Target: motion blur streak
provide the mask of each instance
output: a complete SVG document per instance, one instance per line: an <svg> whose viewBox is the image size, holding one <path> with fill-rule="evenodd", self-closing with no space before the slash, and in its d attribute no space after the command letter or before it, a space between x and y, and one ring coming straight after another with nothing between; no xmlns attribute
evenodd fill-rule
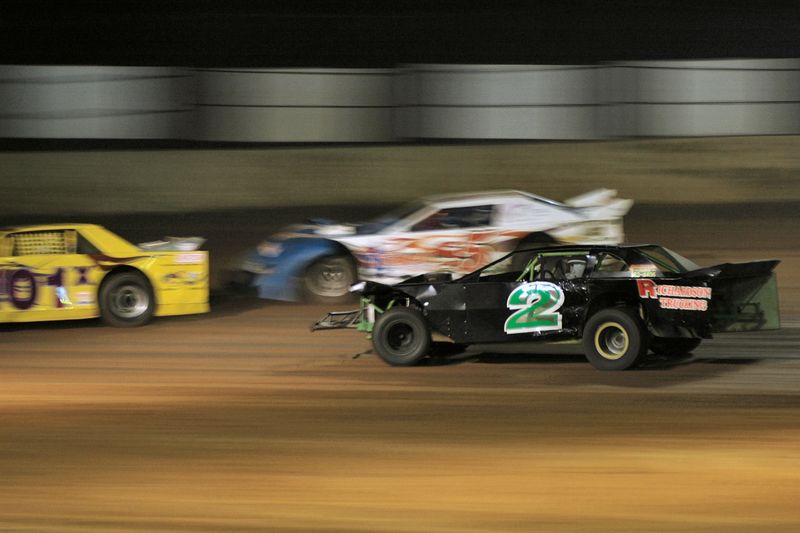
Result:
<svg viewBox="0 0 800 533"><path fill-rule="evenodd" d="M409 65L388 69L323 69L301 68L265 69L193 69L177 67L0 66L0 138L127 139L258 142L383 142L407 139L593 139L641 136L764 135L800 134L800 59L728 60L621 62L583 65Z"/></svg>

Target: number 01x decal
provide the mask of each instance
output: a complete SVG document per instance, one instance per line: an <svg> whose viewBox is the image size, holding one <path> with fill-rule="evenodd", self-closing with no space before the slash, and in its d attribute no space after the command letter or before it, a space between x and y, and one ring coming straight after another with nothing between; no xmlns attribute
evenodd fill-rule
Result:
<svg viewBox="0 0 800 533"><path fill-rule="evenodd" d="M564 304L564 293L558 285L543 281L522 284L514 289L507 299L507 308L515 312L505 320L504 331L509 334L550 331L562 329L562 315L556 311Z"/></svg>

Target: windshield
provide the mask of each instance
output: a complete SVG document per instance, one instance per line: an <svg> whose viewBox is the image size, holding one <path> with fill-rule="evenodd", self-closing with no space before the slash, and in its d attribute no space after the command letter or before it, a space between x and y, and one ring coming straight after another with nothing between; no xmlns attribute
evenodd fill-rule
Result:
<svg viewBox="0 0 800 533"><path fill-rule="evenodd" d="M658 266L659 270L670 273L681 273L702 268L692 261L682 256L671 250L658 246L652 246L650 247L644 247L640 249L641 254L646 257Z"/></svg>
<svg viewBox="0 0 800 533"><path fill-rule="evenodd" d="M421 201L416 201L402 205L382 215L364 223L358 226L357 231L358 234L363 234L376 233L400 220L405 218L425 207L425 203Z"/></svg>

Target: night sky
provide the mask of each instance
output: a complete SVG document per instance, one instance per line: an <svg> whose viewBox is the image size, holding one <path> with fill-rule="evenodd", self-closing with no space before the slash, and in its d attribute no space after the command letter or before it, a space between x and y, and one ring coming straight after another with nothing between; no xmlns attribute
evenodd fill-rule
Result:
<svg viewBox="0 0 800 533"><path fill-rule="evenodd" d="M109 2L4 2L0 8L0 64L168 65L198 67L388 67L406 63L571 64L621 60L655 59L800 57L800 2L676 1L622 1L618 0L535 2L396 2L392 8L378 2L287 2L283 1L175 2Z"/></svg>

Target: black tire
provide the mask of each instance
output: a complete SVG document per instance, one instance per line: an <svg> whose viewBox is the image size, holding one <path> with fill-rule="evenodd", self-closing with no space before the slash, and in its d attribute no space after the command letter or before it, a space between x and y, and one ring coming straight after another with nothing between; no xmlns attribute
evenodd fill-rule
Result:
<svg viewBox="0 0 800 533"><path fill-rule="evenodd" d="M354 301L355 297L349 290L350 286L357 281L355 266L351 258L345 255L330 255L316 259L305 271L301 281L304 298L309 303L339 304Z"/></svg>
<svg viewBox="0 0 800 533"><path fill-rule="evenodd" d="M155 309L155 300L152 287L147 279L141 274L134 272L124 272L116 274L112 274L102 283L99 294L99 302L102 320L109 325L117 327L136 327L146 324L153 316Z"/></svg>
<svg viewBox="0 0 800 533"><path fill-rule="evenodd" d="M698 347L703 340L699 338L657 338L651 339L650 348L652 352L658 355L669 356L683 356L688 354Z"/></svg>
<svg viewBox="0 0 800 533"><path fill-rule="evenodd" d="M590 363L600 370L625 370L634 365L647 351L647 336L640 320L629 312L621 309L605 309L596 313L587 321L583 334L583 345L585 354Z"/></svg>
<svg viewBox="0 0 800 533"><path fill-rule="evenodd" d="M387 363L393 366L410 366L415 364L428 354L431 346L431 336L429 328L424 318L418 310L405 307L397 307L389 310L380 316L376 322L372 335L372 341L375 352Z"/></svg>

